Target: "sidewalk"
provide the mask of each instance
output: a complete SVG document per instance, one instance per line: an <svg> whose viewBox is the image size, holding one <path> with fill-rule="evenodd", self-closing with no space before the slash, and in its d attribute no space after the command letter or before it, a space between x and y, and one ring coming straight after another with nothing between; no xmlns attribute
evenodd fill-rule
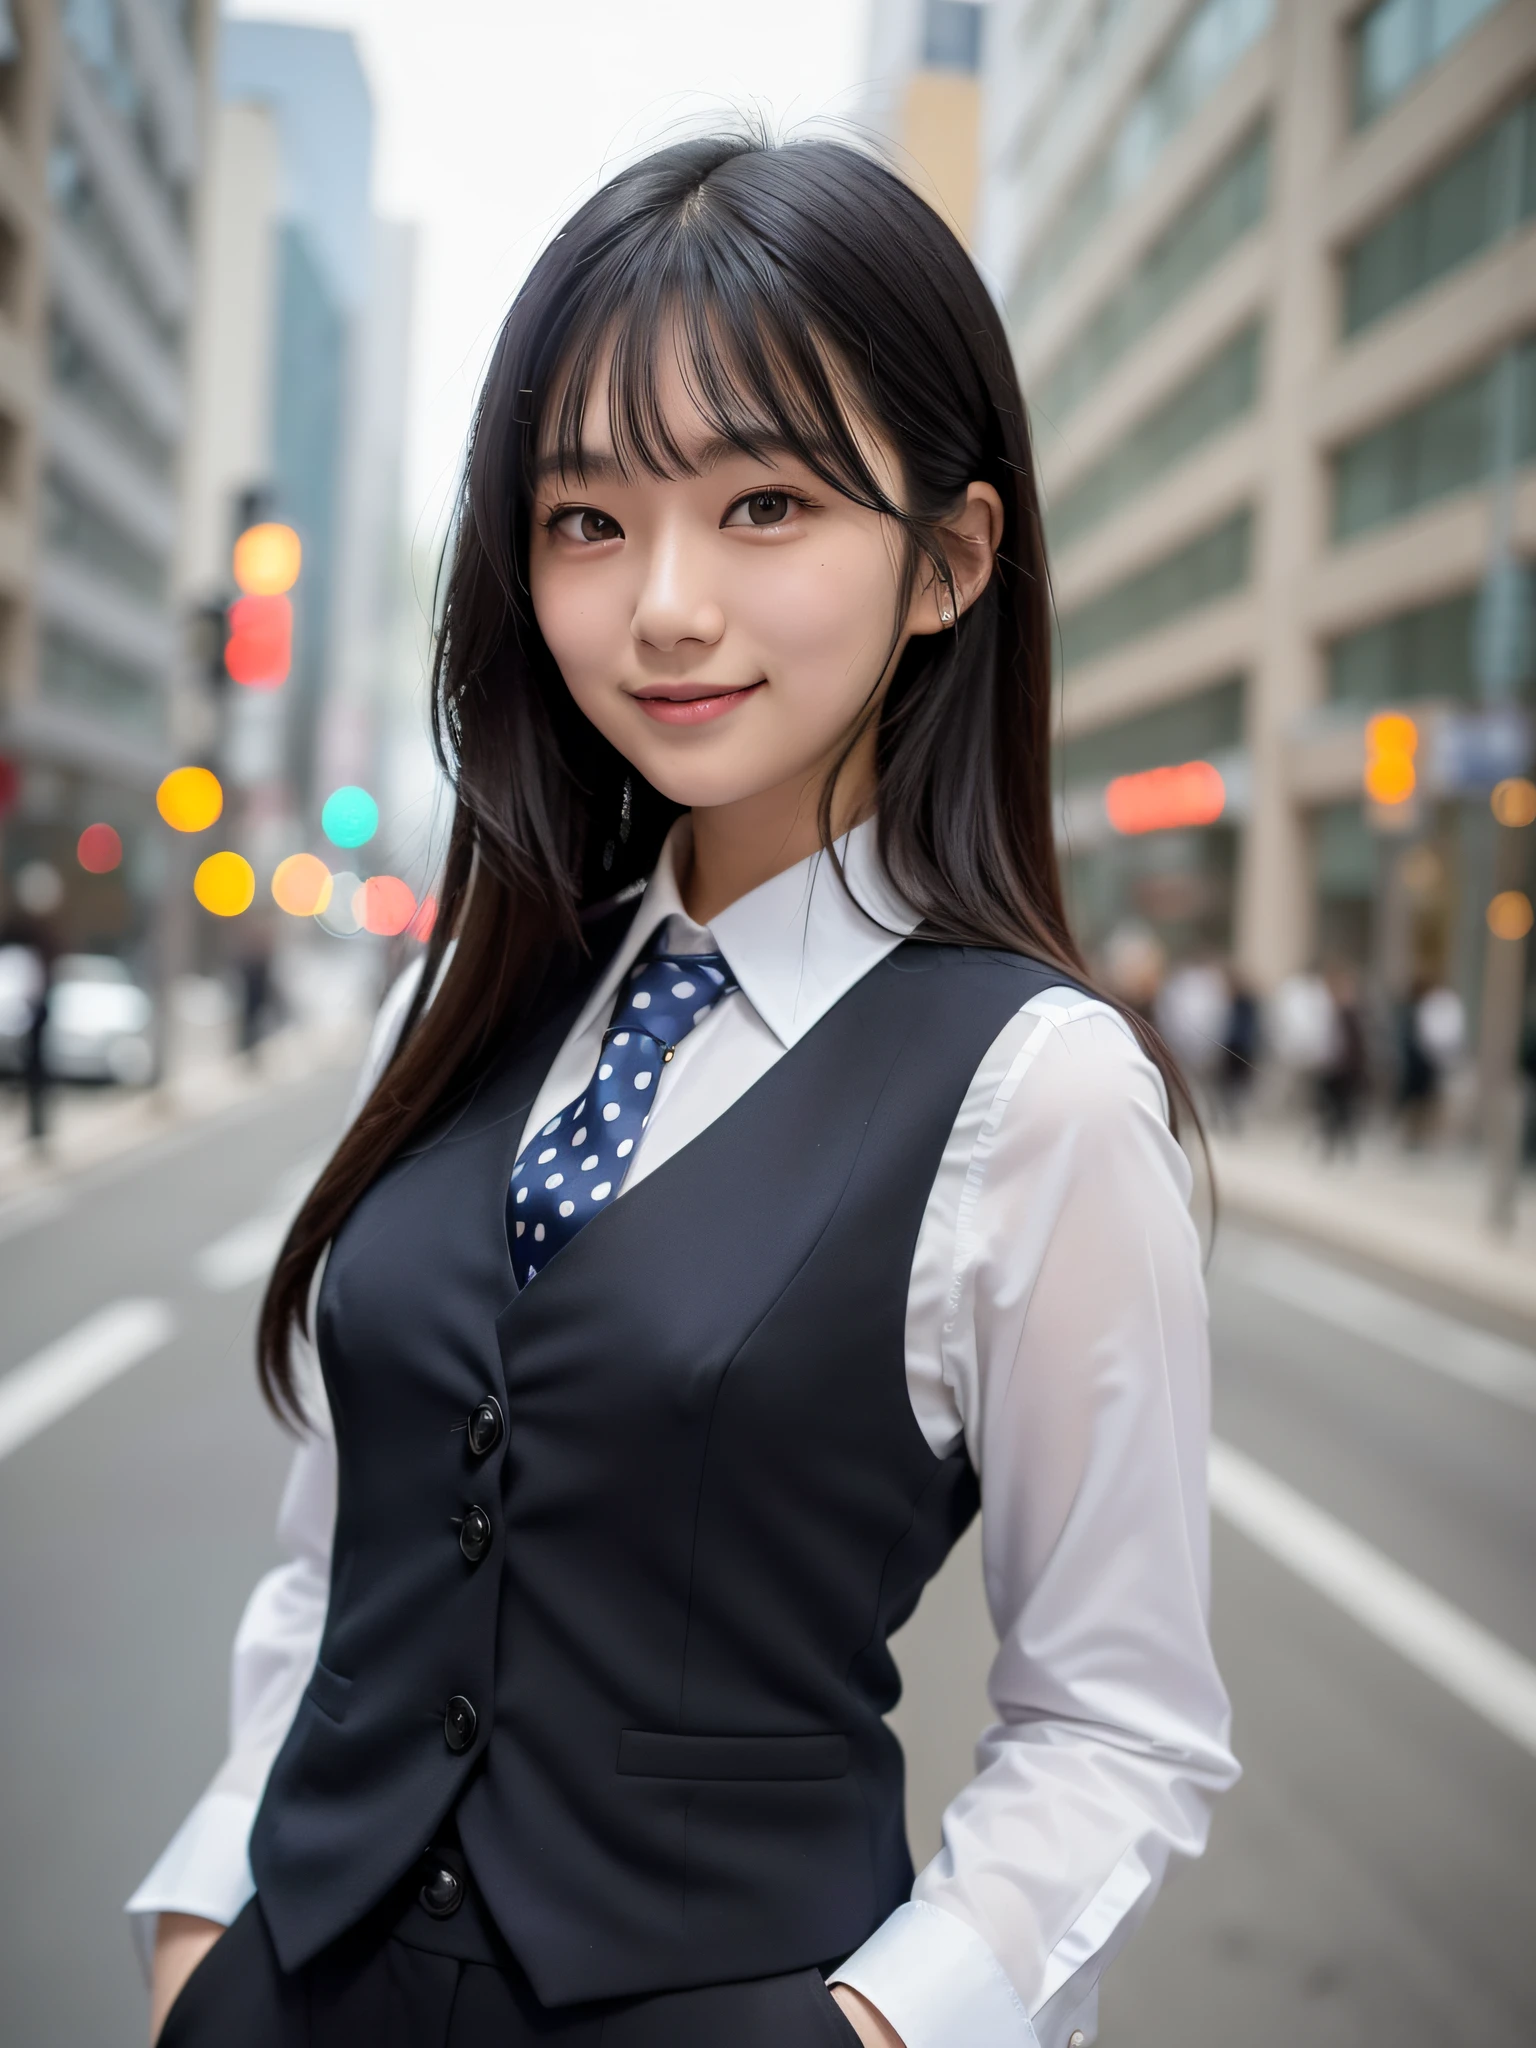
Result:
<svg viewBox="0 0 1536 2048"><path fill-rule="evenodd" d="M343 1014L318 1021L286 1026L263 1041L255 1061L234 1053L186 1061L158 1090L60 1085L50 1098L50 1127L45 1149L39 1152L25 1136L25 1102L19 1088L0 1093L0 1203L23 1197L66 1183L69 1177L276 1089L298 1083L327 1068L357 1063L366 1043L370 1019L363 1015Z"/></svg>
<svg viewBox="0 0 1536 2048"><path fill-rule="evenodd" d="M1238 1136L1218 1133L1211 1142L1221 1215L1267 1223L1447 1289L1506 1315L1536 1320L1536 1181L1524 1174L1515 1230L1507 1236L1495 1235L1483 1223L1487 1175L1480 1159L1470 1151L1446 1148L1408 1154L1387 1134L1367 1133L1356 1155L1325 1160L1309 1131L1289 1125L1258 1125Z"/></svg>

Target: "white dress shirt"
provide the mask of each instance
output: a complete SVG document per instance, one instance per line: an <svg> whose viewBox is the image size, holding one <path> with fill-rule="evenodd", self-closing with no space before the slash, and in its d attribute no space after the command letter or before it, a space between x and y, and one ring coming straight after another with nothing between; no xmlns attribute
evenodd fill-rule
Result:
<svg viewBox="0 0 1536 2048"><path fill-rule="evenodd" d="M988 1686L997 1720L979 1736L976 1774L945 1810L942 1850L917 1877L912 1895L835 1974L876 2005L910 2048L1069 2048L1094 2036L1100 1972L1146 1912L1171 1856L1202 1852L1212 1799L1238 1775L1228 1744L1228 1705L1209 1647L1206 1466L1209 1372L1205 1300L1187 1162L1169 1130L1162 1082L1115 1011L1064 987L1027 1001L988 1048L964 1100L927 1201L907 1294L906 1377L916 1420L937 1456L964 1442L980 1479L984 1584L999 1643ZM520 1143L582 1091L593 1071L621 978L663 922L673 951L721 951L740 984L677 1046L623 1186L630 1189L719 1117L904 937L917 921L883 875L871 822L843 842L852 901L823 855L785 871L698 927L684 913L676 877L689 826L675 827L622 945L586 1001L530 1110ZM278 1522L288 1560L255 1588L234 1642L229 1757L130 1904L146 1941L161 1910L230 1921L253 1891L246 1844L267 1775L311 1675L325 1618L336 1483L334 1443L316 1393L317 1431L297 1451ZM397 1033L410 988L402 980L383 1006L361 1087L366 1093Z"/></svg>

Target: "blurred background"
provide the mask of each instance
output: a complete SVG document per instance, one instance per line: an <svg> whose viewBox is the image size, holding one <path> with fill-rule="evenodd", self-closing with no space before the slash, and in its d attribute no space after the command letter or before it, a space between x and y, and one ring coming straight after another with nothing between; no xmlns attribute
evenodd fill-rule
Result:
<svg viewBox="0 0 1536 2048"><path fill-rule="evenodd" d="M1175 1884L1107 1980L1101 2037L1112 2048L1536 2042L1536 1204L1536 984L1529 961L1536 840L1536 7L1531 0L783 0L770 12L675 0L538 10L515 0L0 0L0 1730L0 2037L30 2046L106 2048L143 2037L142 1991L119 1908L219 1759L231 1629L264 1564L286 1449L251 1385L251 1313L289 1215L340 1128L377 995L430 932L446 809L424 726L434 580L475 388L505 304L561 216L634 151L739 111L863 135L947 213L1004 309L1036 435L1059 617L1057 827L1077 930L1101 978L1158 1024L1190 1071L1209 1141L1192 1147L1213 1239L1215 1626L1248 1776L1219 1813L1210 1855ZM943 1802L969 1773L991 1641L973 1538L931 1591L903 1644L913 1850L931 1854Z"/></svg>

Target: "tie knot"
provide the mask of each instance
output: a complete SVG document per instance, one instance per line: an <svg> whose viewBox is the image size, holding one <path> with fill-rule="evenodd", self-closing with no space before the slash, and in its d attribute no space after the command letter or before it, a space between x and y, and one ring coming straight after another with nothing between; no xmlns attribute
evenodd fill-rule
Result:
<svg viewBox="0 0 1536 2048"><path fill-rule="evenodd" d="M723 957L719 953L703 955L657 955L636 964L615 1005L610 1031L641 1030L667 1048L676 1045L725 996L738 987Z"/></svg>

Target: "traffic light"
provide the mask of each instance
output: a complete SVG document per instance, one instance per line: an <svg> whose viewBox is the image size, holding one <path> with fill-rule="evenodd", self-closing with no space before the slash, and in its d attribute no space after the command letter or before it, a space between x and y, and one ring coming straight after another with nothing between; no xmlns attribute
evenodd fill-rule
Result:
<svg viewBox="0 0 1536 2048"><path fill-rule="evenodd" d="M302 564L302 547L298 534L288 525L264 520L246 528L235 542L232 558L233 578L243 594L230 606L223 662L230 679L250 689L277 689L287 680L292 664L293 610L288 594L297 582Z"/></svg>
<svg viewBox="0 0 1536 2048"><path fill-rule="evenodd" d="M1366 756L1363 777L1365 793L1376 804L1387 807L1403 804L1414 794L1417 784L1416 756L1419 742L1418 726L1412 718L1398 712L1382 712L1371 717L1365 726Z"/></svg>

